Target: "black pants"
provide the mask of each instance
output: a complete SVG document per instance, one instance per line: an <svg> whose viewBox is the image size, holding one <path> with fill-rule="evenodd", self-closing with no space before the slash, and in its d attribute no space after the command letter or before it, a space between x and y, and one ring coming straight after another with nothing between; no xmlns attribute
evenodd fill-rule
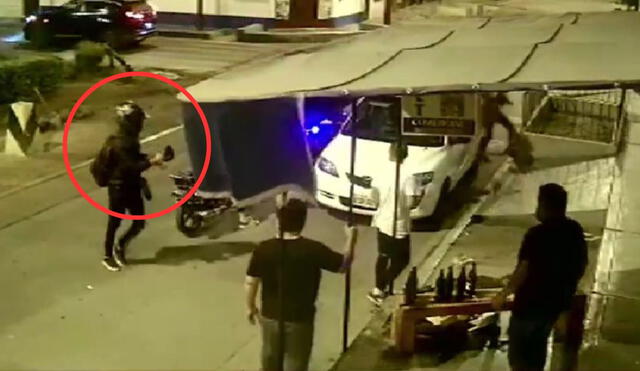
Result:
<svg viewBox="0 0 640 371"><path fill-rule="evenodd" d="M558 317L557 315L535 316L524 316L516 314L512 314L509 325L508 334L509 338L508 359L512 370L517 371L543 371L546 362L548 341L554 325Z"/></svg>
<svg viewBox="0 0 640 371"><path fill-rule="evenodd" d="M127 212L132 215L144 215L145 210L140 187L125 187L118 185L110 185L108 189L109 201L109 209L116 212L123 214ZM105 242L105 257L111 257L113 254L113 248L116 233L121 223L121 219L113 216L109 216ZM120 239L119 243L124 247L145 228L145 220L134 220L130 227Z"/></svg>
<svg viewBox="0 0 640 371"><path fill-rule="evenodd" d="M398 238L394 238L378 231L377 237L378 241L378 257L376 262L375 275L376 286L379 290L386 291L391 291L394 281L407 266L410 260L410 237Z"/></svg>
<svg viewBox="0 0 640 371"><path fill-rule="evenodd" d="M307 371L309 368L309 363L312 351L314 332L314 321L309 322L285 322L284 363L284 371ZM279 324L278 320L261 317L262 333L262 371L276 371L279 369L278 364L278 359L280 348Z"/></svg>

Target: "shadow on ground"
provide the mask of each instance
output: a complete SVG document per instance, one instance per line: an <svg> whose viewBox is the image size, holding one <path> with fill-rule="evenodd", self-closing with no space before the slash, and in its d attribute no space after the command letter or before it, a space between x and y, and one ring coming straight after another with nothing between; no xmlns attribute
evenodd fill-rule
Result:
<svg viewBox="0 0 640 371"><path fill-rule="evenodd" d="M130 265L141 265L150 264L176 266L192 261L203 261L207 263L214 263L230 259L239 256L251 253L256 246L253 242L215 242L213 243L208 243L180 246L170 246L160 249L156 254L154 258L130 260Z"/></svg>

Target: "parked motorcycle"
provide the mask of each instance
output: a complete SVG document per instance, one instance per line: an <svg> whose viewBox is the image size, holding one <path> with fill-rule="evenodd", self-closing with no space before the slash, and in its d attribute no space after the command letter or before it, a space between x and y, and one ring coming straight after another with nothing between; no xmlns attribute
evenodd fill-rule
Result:
<svg viewBox="0 0 640 371"><path fill-rule="evenodd" d="M214 218L231 209L233 205L230 199L214 198L205 198L196 193L176 211L176 225L179 231L189 238L194 238L200 236L207 228ZM192 172L182 172L175 175L169 175L173 180L176 187L172 194L177 200L181 200L195 184L196 180Z"/></svg>

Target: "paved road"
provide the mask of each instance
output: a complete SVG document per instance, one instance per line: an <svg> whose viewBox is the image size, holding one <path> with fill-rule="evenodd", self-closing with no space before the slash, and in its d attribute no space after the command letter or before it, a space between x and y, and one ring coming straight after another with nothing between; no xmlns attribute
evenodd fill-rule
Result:
<svg viewBox="0 0 640 371"><path fill-rule="evenodd" d="M257 44L184 38L154 37L146 41L138 48L123 52L124 59L137 70L153 68L181 70L197 73L213 72L260 58L277 53L303 47L303 44ZM56 54L71 61L74 51L68 50Z"/></svg>
<svg viewBox="0 0 640 371"><path fill-rule="evenodd" d="M69 200L0 230L0 289L5 304L0 307L0 369L61 369L76 370L99 369L182 369L253 370L258 365L259 345L258 329L249 325L244 318L243 279L250 252L256 242L271 237L275 231L271 220L252 230L229 234L217 240L202 238L191 240L179 234L174 227L173 214L151 221L144 233L133 245L132 257L136 265L120 273L106 272L99 264L105 216L77 196L66 178L56 180L55 192L67 194ZM320 297L315 350L312 366L314 370L326 369L339 354L343 284L342 276L326 274ZM370 306L363 296L373 283L372 273L376 252L374 231L366 228L358 246L358 256L354 266L351 335L355 336L369 319ZM305 234L339 250L343 246L342 222L319 210L312 210ZM155 198L148 209L155 211L170 205L168 172L186 167L186 157L180 154L168 170L155 170L149 177L154 187ZM443 231L416 233L413 237L413 264L441 240ZM182 154L182 132L176 132L152 144L154 149L172 142ZM105 191L86 188L91 196L104 204ZM14 205L11 200L2 200L3 207L24 208L25 202L17 198ZM77 170L79 181L85 186L90 185L86 170Z"/></svg>
<svg viewBox="0 0 640 371"><path fill-rule="evenodd" d="M155 68L181 70L196 73L202 73L213 72L250 61L276 53L288 51L304 47L311 44L286 43L282 44L275 43L269 44L241 43L232 41L230 37L221 37L215 40L209 40L190 38L178 38L157 36L146 40L140 47L123 52L126 61L138 70ZM20 29L10 25L0 25L0 53L11 53L11 48L24 43ZM70 49L53 51L57 55L68 60L73 60L73 45L59 45L60 49L69 46ZM19 53L33 53L33 51L23 50Z"/></svg>
<svg viewBox="0 0 640 371"><path fill-rule="evenodd" d="M302 47L302 44L254 44L225 41L219 41L192 39L186 39L162 37L156 37L147 41L137 50L126 55L126 60L136 68L143 67L149 67L179 69L194 72L209 72L235 65L276 53Z"/></svg>

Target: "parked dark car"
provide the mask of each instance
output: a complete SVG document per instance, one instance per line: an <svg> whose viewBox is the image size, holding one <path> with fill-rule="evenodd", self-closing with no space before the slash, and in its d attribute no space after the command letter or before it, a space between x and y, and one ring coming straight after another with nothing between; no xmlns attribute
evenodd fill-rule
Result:
<svg viewBox="0 0 640 371"><path fill-rule="evenodd" d="M115 48L133 45L139 43L156 32L157 17L154 9L143 0L72 0L63 5L56 7L43 7L37 12L26 18L24 30L26 40L30 41L39 46L46 46L57 38L70 37L86 39L105 42Z"/></svg>

